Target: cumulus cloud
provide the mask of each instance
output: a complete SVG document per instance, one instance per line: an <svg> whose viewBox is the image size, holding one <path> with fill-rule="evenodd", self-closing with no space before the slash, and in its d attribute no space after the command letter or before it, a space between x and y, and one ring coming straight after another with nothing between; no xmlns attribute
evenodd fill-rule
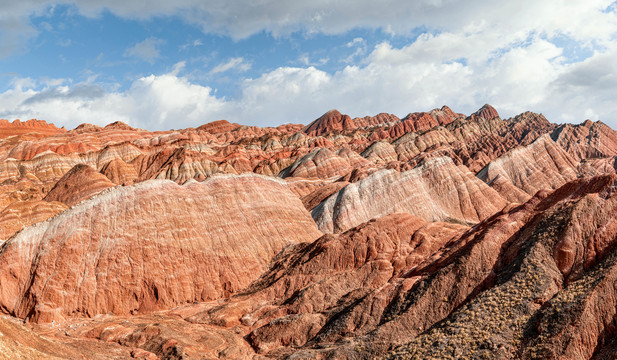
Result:
<svg viewBox="0 0 617 360"><path fill-rule="evenodd" d="M195 125L208 121L209 117L221 112L226 102L214 96L211 88L192 84L185 78L174 74L175 69L170 73L156 76L152 75L140 78L133 82L129 88L122 92L110 92L91 84L78 84L72 87L64 86L46 88L38 91L33 89L37 84L21 80L17 81L12 89L0 94L0 118L33 118L46 119L68 127L74 127L81 123L86 122L103 125L115 121L123 121L135 126L151 129L164 129Z"/></svg>

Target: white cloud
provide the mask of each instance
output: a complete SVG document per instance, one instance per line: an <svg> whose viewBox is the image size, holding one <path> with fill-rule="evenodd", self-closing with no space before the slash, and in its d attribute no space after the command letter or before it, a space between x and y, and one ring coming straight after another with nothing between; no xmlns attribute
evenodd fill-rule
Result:
<svg viewBox="0 0 617 360"><path fill-rule="evenodd" d="M436 59L425 58L421 61L402 61L426 53L413 44L396 49L386 43L376 46L367 57L367 66L349 66L332 74L313 67L281 67L253 79L242 81L240 95L235 99L218 98L212 88L192 83L181 75L186 62L178 62L169 73L138 78L127 90L107 92L93 84L48 83L40 84L30 79L15 80L11 89L0 94L0 118L41 118L72 128L82 122L102 124L120 120L135 126L151 129L164 129L194 126L222 118L241 123L265 126L291 122L307 123L333 107L353 116L363 116L387 111L402 117L412 111L426 110L446 104L455 110L470 113L486 102L494 104L503 116L512 116L526 110L543 112L551 121L581 121L586 118L599 119L615 126L617 117L614 95L617 84L616 51L599 52L581 63L564 64L562 50L547 40L533 38L496 56L472 58L468 62L448 60L462 56L454 51ZM443 43L451 34L443 34L424 41L429 48Z"/></svg>
<svg viewBox="0 0 617 360"><path fill-rule="evenodd" d="M346 44L346 47L351 48L355 48L354 52L344 59L342 61L346 63L352 63L357 58L364 55L366 53L367 49L366 41L362 38L360 37L356 37L351 41Z"/></svg>
<svg viewBox="0 0 617 360"><path fill-rule="evenodd" d="M247 62L241 57L236 57L230 59L226 62L220 64L214 67L210 72L212 74L222 73L231 70L236 70L241 72L245 72L251 68L251 64Z"/></svg>
<svg viewBox="0 0 617 360"><path fill-rule="evenodd" d="M442 1L426 0L410 1L388 0L379 1L367 0L342 0L334 2L326 0L290 0L282 2L277 0L249 1L183 0L170 1L166 0L135 1L117 0L22 0L18 1L3 1L0 5L0 28L3 33L12 28L8 25L19 23L8 35L31 31L28 21L29 15L45 13L49 6L56 4L74 5L79 13L88 16L98 16L105 10L122 17L144 19L167 15L176 15L201 27L205 32L228 35L236 39L245 38L262 31L278 36L284 36L297 31L312 33L340 34L355 28L370 28L398 34L408 34L419 27L426 26L431 30L459 33L475 23L501 34L523 35L532 31L549 35L565 34L579 41L610 41L617 26L615 11L604 11L612 4L612 0L579 0L567 1L551 0L541 1L531 0L507 1L475 0L456 0Z"/></svg>
<svg viewBox="0 0 617 360"><path fill-rule="evenodd" d="M184 64L178 63L170 73L157 76L152 75L135 80L127 90L120 92L107 92L96 85L85 83L68 86L45 87L41 90L33 90L39 85L29 79L19 79L15 81L12 89L0 94L0 118L14 119L19 118L23 119L36 118L51 121L60 126L74 127L81 123L87 122L102 125L119 120L135 126L151 129L164 129L185 127L205 123L215 114L220 113L226 105L225 100L214 97L211 88L192 84L185 78L176 76Z"/></svg>
<svg viewBox="0 0 617 360"><path fill-rule="evenodd" d="M347 47L353 47L358 45L366 43L364 39L360 37L356 37L351 41L346 44Z"/></svg>
<svg viewBox="0 0 617 360"><path fill-rule="evenodd" d="M166 41L154 37L150 37L142 41L127 49L124 54L125 57L135 57L148 62L153 63L155 59L160 57L160 51L159 47L163 45Z"/></svg>
<svg viewBox="0 0 617 360"><path fill-rule="evenodd" d="M316 60L311 60L308 53L303 53L297 58L296 62L307 67L310 66L322 66L328 63L331 60L327 57L322 57Z"/></svg>
<svg viewBox="0 0 617 360"><path fill-rule="evenodd" d="M202 46L204 45L202 41L199 39L197 39L190 42L188 42L182 45L179 46L180 50L185 50L189 48Z"/></svg>

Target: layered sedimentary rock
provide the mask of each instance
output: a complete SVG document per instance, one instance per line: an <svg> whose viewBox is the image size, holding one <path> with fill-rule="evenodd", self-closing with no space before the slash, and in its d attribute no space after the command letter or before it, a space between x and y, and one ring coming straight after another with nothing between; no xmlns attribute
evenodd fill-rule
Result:
<svg viewBox="0 0 617 360"><path fill-rule="evenodd" d="M450 156L457 165L467 165L472 172L477 172L492 160L520 144L528 144L543 134L554 130L554 126L540 115L528 113L503 121L485 107L476 113L489 118L459 115L446 107L427 112L412 113L403 119L387 114L351 119L335 111L328 112L308 128L310 133L317 131L320 136L308 136L301 125L284 125L274 128L262 128L232 124L223 120L210 123L198 128L152 132L117 123L104 127L85 124L73 130L42 138L11 138L0 144L0 180L18 181L25 174L49 188L75 165L84 164L104 173L116 184L128 184L154 178L163 178L183 183L191 179L202 180L216 173L238 174L252 172L267 175L279 174L311 152L326 149L353 162L347 174L334 170L336 176L348 176L350 172L366 166L356 159L363 152L377 168L386 166L401 169L410 169L427 157ZM311 175L330 179L333 169L326 160L324 170L315 165ZM390 164L394 158L398 163ZM388 145L394 146L394 153Z"/></svg>
<svg viewBox="0 0 617 360"><path fill-rule="evenodd" d="M331 195L337 192L349 184L349 181L336 181L338 182L327 183L317 187L312 191L305 195L301 197L301 199L306 208L310 211Z"/></svg>
<svg viewBox="0 0 617 360"><path fill-rule="evenodd" d="M187 318L192 322L249 327L247 339L255 351L270 358L343 359L367 358L422 359L454 357L463 358L590 358L594 354L610 353L615 330L613 325L617 301L614 272L617 267L614 254L617 235L614 219L617 209L616 176L605 176L570 182L554 192L540 191L524 205L508 207L471 228L451 223L429 223L408 214L394 214L360 225L341 234L327 235L312 243L297 245L280 254L261 278L242 293L221 306L206 307Z"/></svg>
<svg viewBox="0 0 617 360"><path fill-rule="evenodd" d="M284 177L321 178L330 178L336 176L341 176L348 173L355 168L369 163L356 153L347 149L342 149L335 153L328 149L324 148L313 150L313 151L294 162L292 165L282 171L279 176Z"/></svg>
<svg viewBox="0 0 617 360"><path fill-rule="evenodd" d="M615 212L617 180L614 176L591 177L617 171L616 133L602 123L554 125L541 114L526 112L506 120L487 104L468 117L445 107L424 112L413 112L403 118L384 113L355 119L332 110L307 126L290 124L272 128L245 126L220 120L195 128L152 132L118 122L103 127L85 124L73 130L27 131L8 135L0 143L0 229L3 240L27 226L0 247L0 311L40 323L25 326L13 317L0 318L0 349L27 358L263 358L283 359L464 358L610 359L617 346L615 339ZM215 176L219 174L257 173L269 176Z"/></svg>
<svg viewBox="0 0 617 360"><path fill-rule="evenodd" d="M476 177L463 166L456 166L450 158L430 158L419 166L409 171L381 170L356 183L349 184L314 208L311 213L321 231L328 233L338 233L377 217L398 212L407 212L428 221L436 221L451 220L466 223L477 222L502 209L507 203L498 193Z"/></svg>
<svg viewBox="0 0 617 360"><path fill-rule="evenodd" d="M531 196L541 189L555 189L569 181L577 178L577 162L547 135L543 135L530 145L514 149L488 164L483 170L478 173L478 177L489 183L503 181L511 184ZM513 192L509 187L502 187L501 195L508 196Z"/></svg>
<svg viewBox="0 0 617 360"><path fill-rule="evenodd" d="M30 134L34 137L41 137L53 135L65 132L65 128L58 128L53 124L45 122L47 121L33 119L23 122L19 120L14 120L12 123L5 119L0 119L0 140L10 136Z"/></svg>
<svg viewBox="0 0 617 360"><path fill-rule="evenodd" d="M12 203L0 211L0 242L7 239L23 228L39 222L44 221L53 216L67 209L67 205L59 202L40 201L34 200L18 201Z"/></svg>
<svg viewBox="0 0 617 360"><path fill-rule="evenodd" d="M617 155L617 133L607 125L599 121L595 122L587 120L582 123L577 125L569 124L564 124L554 130L551 136L554 141L562 147L576 160L613 157Z"/></svg>
<svg viewBox="0 0 617 360"><path fill-rule="evenodd" d="M233 124L225 120L218 120L213 122L212 122L199 126L196 130L202 130L214 134L218 134L227 132L232 131L240 127L240 124Z"/></svg>
<svg viewBox="0 0 617 360"><path fill-rule="evenodd" d="M204 183L191 182L183 187L169 181L150 181L131 186L113 188L68 210L48 221L27 228L5 243L0 250L0 307L5 313L35 321L61 320L68 316L91 316L102 313L124 314L168 307L191 301L202 301L230 294L247 285L265 269L269 260L286 245L296 242L312 240L321 235L301 202L278 181L255 176L235 177L215 177ZM165 209L163 217L159 209Z"/></svg>
<svg viewBox="0 0 617 360"><path fill-rule="evenodd" d="M390 279L400 276L401 272L424 261L454 236L467 229L464 225L441 223L428 223L407 213L399 213L376 219L341 234L324 236L311 244L298 246L274 263L269 271L246 291L254 298L265 297L269 299L279 299L275 303L253 309L245 317L254 329L248 336L248 340L259 353L267 353L283 346L301 346L314 337L328 337L327 333L317 334L329 327L328 322L344 323L340 331L349 334L354 333L358 335L378 325L385 308L384 295L395 289L389 283ZM255 316L275 304L281 308L267 315ZM336 314L345 307L350 307L343 320L336 320ZM372 293L382 293L375 297L368 295ZM224 308L219 310L222 315L226 312Z"/></svg>
<svg viewBox="0 0 617 360"><path fill-rule="evenodd" d="M568 183L551 195L539 194L524 206L511 210L507 216L527 220L516 223L511 240L499 235L500 241L486 249L495 249L500 245L506 248L499 254L492 250L496 256L483 257L495 274L485 273L481 292L465 305L448 316L447 320L434 326L407 345L392 352L387 358L398 359L423 358L440 358L454 352L461 357L568 359L587 359L600 352L606 341L615 336L614 317L617 304L614 283L616 270L614 248L617 229L614 225L617 198L614 189L617 180L613 175ZM489 230L477 244L486 242L490 233L497 234L496 230ZM456 261L469 261L463 255Z"/></svg>
<svg viewBox="0 0 617 360"><path fill-rule="evenodd" d="M361 118L353 118L353 124L357 127L361 128L382 127L387 127L392 125L400 121L398 117L392 114L381 113L374 116L368 116Z"/></svg>
<svg viewBox="0 0 617 360"><path fill-rule="evenodd" d="M492 120L496 118L499 118L499 115L496 109L490 105L486 104L483 106L477 111L471 115L471 119L474 120L479 119Z"/></svg>
<svg viewBox="0 0 617 360"><path fill-rule="evenodd" d="M315 120L305 127L303 131L310 136L318 136L327 132L339 130L349 129L353 129L357 126L355 124L349 115L345 115L341 114L338 110L330 110L319 118Z"/></svg>
<svg viewBox="0 0 617 360"><path fill-rule="evenodd" d="M104 190L114 186L114 185L106 176L86 165L80 164L74 167L61 178L45 197L43 200L51 202L61 202L68 206L72 206L101 192Z"/></svg>
<svg viewBox="0 0 617 360"><path fill-rule="evenodd" d="M136 170L133 166L128 164L120 158L115 158L101 167L100 172L104 175L111 181L115 184L120 185L130 185L138 179L138 174Z"/></svg>
<svg viewBox="0 0 617 360"><path fill-rule="evenodd" d="M386 163L397 160L398 156L394 147L394 146L387 142L381 141L377 141L372 144L365 150L360 155L372 162L381 163Z"/></svg>

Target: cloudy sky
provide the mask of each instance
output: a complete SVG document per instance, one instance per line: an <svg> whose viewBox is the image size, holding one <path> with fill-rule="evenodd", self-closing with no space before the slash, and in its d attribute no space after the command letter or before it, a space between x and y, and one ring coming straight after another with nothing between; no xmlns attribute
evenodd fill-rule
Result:
<svg viewBox="0 0 617 360"><path fill-rule="evenodd" d="M486 103L493 104L504 118L529 110L542 113L553 122L580 122L587 118L601 120L617 128L617 2L599 0L527 0L505 1L449 0L312 0L259 1L161 0L24 0L0 2L0 118L17 119L40 118L71 129L83 122L103 124L119 120L146 129L166 129L196 126L219 118L250 125L276 125L289 122L308 123L333 107L354 117L387 112L403 117L409 112L429 110L447 104L457 112L471 113Z"/></svg>

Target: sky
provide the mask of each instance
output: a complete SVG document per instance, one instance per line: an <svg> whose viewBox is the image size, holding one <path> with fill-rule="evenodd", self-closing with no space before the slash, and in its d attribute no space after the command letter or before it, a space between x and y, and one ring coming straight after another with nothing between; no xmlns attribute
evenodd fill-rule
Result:
<svg viewBox="0 0 617 360"><path fill-rule="evenodd" d="M285 123L308 123L333 108L354 117L388 112L400 116L447 105L456 111L470 114L486 103L493 105L504 119L528 110L544 114L550 121L579 123L586 119L600 120L617 129L617 2L600 0L527 0L505 1L452 0L312 0L260 1L162 0L4 0L0 2L0 118L25 120L36 117L71 129L82 123L103 125L117 121L153 131L194 127L220 118L246 125L275 126Z"/></svg>

